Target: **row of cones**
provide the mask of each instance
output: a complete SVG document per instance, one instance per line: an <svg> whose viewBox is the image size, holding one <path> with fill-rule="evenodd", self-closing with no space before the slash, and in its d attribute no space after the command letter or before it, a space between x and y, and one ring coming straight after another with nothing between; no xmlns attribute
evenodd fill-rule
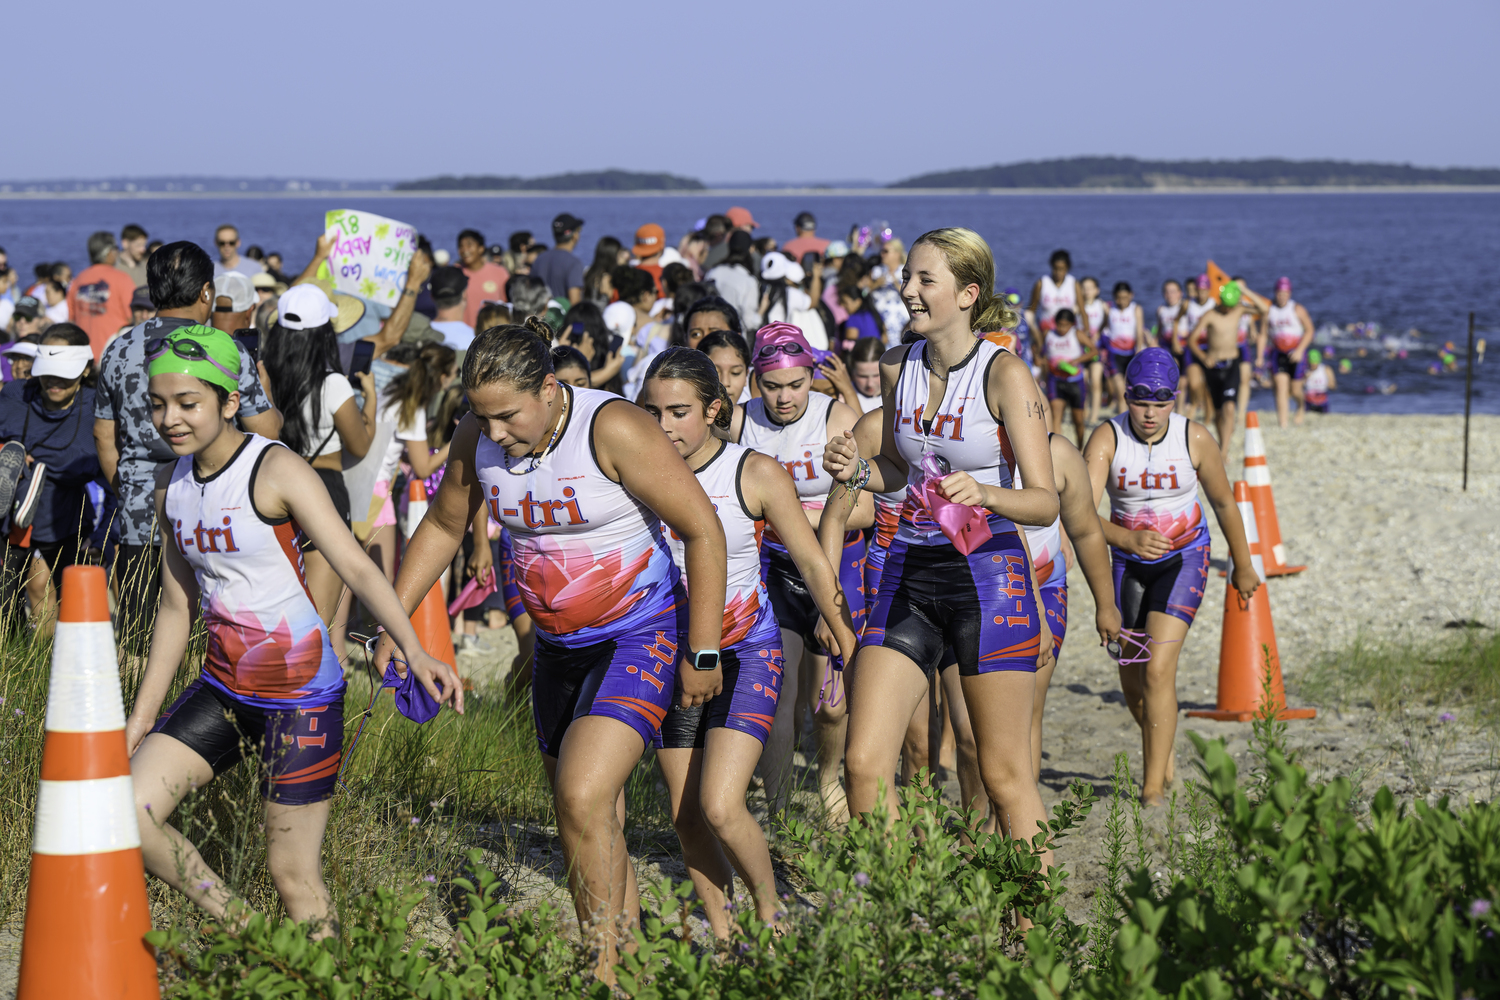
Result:
<svg viewBox="0 0 1500 1000"><path fill-rule="evenodd" d="M159 997L156 958L143 936L152 929L125 729L126 722L104 568L96 566L72 566L64 569L45 720L45 735L17 993L18 1000L56 1000L60 998L110 998L136 1000ZM435 584L412 619L425 650L452 666L455 660L443 594ZM426 497L419 482L412 485L413 527L425 513Z"/></svg>
<svg viewBox="0 0 1500 1000"><path fill-rule="evenodd" d="M1303 571L1307 567L1286 565L1258 417L1252 410L1247 416L1245 447L1245 480L1234 482L1234 497L1242 520L1253 565L1262 584L1248 602L1242 600L1231 579L1227 584L1221 643L1216 709L1188 711L1187 716L1222 721L1248 721L1264 713L1268 696L1278 719L1310 719L1316 716L1315 708L1287 708L1270 601L1267 577L1290 575Z"/></svg>

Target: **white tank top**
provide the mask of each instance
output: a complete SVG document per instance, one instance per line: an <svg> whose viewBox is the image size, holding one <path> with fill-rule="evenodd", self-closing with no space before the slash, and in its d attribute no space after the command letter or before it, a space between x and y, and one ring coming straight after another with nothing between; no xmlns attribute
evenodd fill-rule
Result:
<svg viewBox="0 0 1500 1000"><path fill-rule="evenodd" d="M1084 306L1083 311L1088 320L1089 331L1097 337L1098 333L1102 327L1106 312L1106 305L1103 299L1096 298Z"/></svg>
<svg viewBox="0 0 1500 1000"><path fill-rule="evenodd" d="M1246 343L1253 329L1254 319L1253 315L1247 310L1241 314L1238 326L1237 335L1237 343L1242 346Z"/></svg>
<svg viewBox="0 0 1500 1000"><path fill-rule="evenodd" d="M1298 346L1304 335L1303 324L1297 314L1295 301L1289 300L1285 307L1277 306L1273 303L1269 308L1267 318L1269 336L1278 352L1288 353Z"/></svg>
<svg viewBox="0 0 1500 1000"><path fill-rule="evenodd" d="M554 447L533 465L533 456L511 459L502 448L481 434L476 446L476 472L493 520L500 522L511 535L515 575L522 602L542 633L568 647L589 645L633 630L671 610L679 595L678 576L656 514L602 472L593 454L594 423L610 402L628 405L620 396L594 389L565 386L569 401L564 426Z"/></svg>
<svg viewBox="0 0 1500 1000"><path fill-rule="evenodd" d="M208 647L202 676L207 682L252 705L272 709L311 708L339 699L345 686L342 670L306 585L298 526L290 520L271 521L254 509L251 491L264 454L281 444L250 433L228 464L207 479L197 477L191 455L178 458L165 494L164 508L173 543L194 572L199 590L199 613L207 625Z"/></svg>
<svg viewBox="0 0 1500 1000"><path fill-rule="evenodd" d="M1047 331L1044 341L1044 355L1050 366L1055 367L1058 363L1072 361L1081 357L1084 352L1076 327L1064 335L1058 334L1055 329ZM1082 370L1072 375L1061 374L1057 376L1069 382L1082 377Z"/></svg>
<svg viewBox="0 0 1500 1000"><path fill-rule="evenodd" d="M881 407L883 400L881 395L869 396L865 396L857 391L856 395L860 404L860 410L861 414L870 412L870 411Z"/></svg>
<svg viewBox="0 0 1500 1000"><path fill-rule="evenodd" d="M1308 370L1304 382L1304 393L1310 402L1320 404L1325 401L1329 390L1328 378L1330 371L1328 364L1324 363Z"/></svg>
<svg viewBox="0 0 1500 1000"><path fill-rule="evenodd" d="M753 450L724 442L719 452L695 473L713 505L725 532L728 557L726 599L720 648L728 648L748 636L763 609L769 609L769 600L762 581L759 545L764 522L753 518L746 508L741 485L742 469ZM685 547L681 539L663 525L673 559L686 586Z"/></svg>
<svg viewBox="0 0 1500 1000"><path fill-rule="evenodd" d="M1049 273L1041 278L1041 291L1037 318L1040 323L1050 324L1058 310L1065 308L1076 310L1077 297L1075 277L1070 274L1066 276L1061 285L1055 284Z"/></svg>
<svg viewBox="0 0 1500 1000"><path fill-rule="evenodd" d="M945 394L938 407L929 406L929 371L925 358L926 341L908 346L898 377L894 399L893 432L898 451L909 466L908 487L919 487L923 480L923 455L935 455L945 463L949 472L966 471L980 484L1011 489L1015 464L1014 454L1005 428L990 412L985 392L990 370L996 359L1007 352L990 341L980 340L965 360L949 370ZM918 490L910 489L896 536L910 544L929 545L950 544L938 524L915 499ZM1014 523L991 512L988 521L993 534L1016 530Z"/></svg>
<svg viewBox="0 0 1500 1000"><path fill-rule="evenodd" d="M1115 434L1115 452L1106 486L1111 506L1111 522L1131 530L1153 530L1169 538L1173 548L1162 560L1181 550L1210 544L1210 538L1198 498L1198 477L1188 449L1188 419L1174 412L1169 415L1169 424L1165 437L1152 446L1140 440L1131 427L1128 413L1118 415L1109 422ZM1160 562L1144 559L1116 548L1117 555L1135 562Z"/></svg>
<svg viewBox="0 0 1500 1000"><path fill-rule="evenodd" d="M1108 308L1108 334L1109 348L1116 353L1132 353L1137 350L1140 331L1136 328L1137 307L1134 302L1122 310L1111 304Z"/></svg>
<svg viewBox="0 0 1500 1000"><path fill-rule="evenodd" d="M821 510L833 485L831 478L823 468L823 454L828 438L828 423L835 400L817 392L810 392L807 408L798 419L783 425L774 421L766 413L764 399L758 397L745 404L739 444L772 457L787 470L793 480L804 510ZM773 528L764 534L764 543L779 551L785 551Z"/></svg>
<svg viewBox="0 0 1500 1000"><path fill-rule="evenodd" d="M1183 311L1183 306L1180 301L1176 306L1163 305L1158 307L1157 311L1160 341L1164 346L1169 338L1175 339L1177 323Z"/></svg>
<svg viewBox="0 0 1500 1000"><path fill-rule="evenodd" d="M1187 302L1184 307L1185 328L1182 332L1183 342L1190 335L1201 317L1215 307L1215 301L1211 299L1207 303ZM1206 333L1200 336L1200 343L1206 340Z"/></svg>

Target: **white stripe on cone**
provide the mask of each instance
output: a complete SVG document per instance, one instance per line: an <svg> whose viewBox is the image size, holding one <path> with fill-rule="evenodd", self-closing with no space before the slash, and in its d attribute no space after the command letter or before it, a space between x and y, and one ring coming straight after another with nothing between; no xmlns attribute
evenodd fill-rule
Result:
<svg viewBox="0 0 1500 1000"><path fill-rule="evenodd" d="M1244 458L1265 457L1265 452L1261 428L1257 426L1246 428L1243 452Z"/></svg>
<svg viewBox="0 0 1500 1000"><path fill-rule="evenodd" d="M1267 465L1251 465L1247 464L1244 469L1244 480L1251 488L1266 487L1271 486L1271 479Z"/></svg>
<svg viewBox="0 0 1500 1000"><path fill-rule="evenodd" d="M1243 523L1248 545L1252 554L1251 558L1252 564L1261 583L1265 583L1267 578L1265 573L1263 558L1259 550L1260 541L1253 503L1249 501L1236 503Z"/></svg>
<svg viewBox="0 0 1500 1000"><path fill-rule="evenodd" d="M425 518L429 505L427 500L421 501L409 501L406 522L406 536L409 540L414 534L421 522Z"/></svg>
<svg viewBox="0 0 1500 1000"><path fill-rule="evenodd" d="M140 847L132 779L128 774L117 777L63 781L41 780L38 793L33 853L47 855L79 855L103 853Z"/></svg>
<svg viewBox="0 0 1500 1000"><path fill-rule="evenodd" d="M113 631L109 621L97 622L61 622L57 623L45 724L46 730L69 732L104 732L124 730L125 722Z"/></svg>

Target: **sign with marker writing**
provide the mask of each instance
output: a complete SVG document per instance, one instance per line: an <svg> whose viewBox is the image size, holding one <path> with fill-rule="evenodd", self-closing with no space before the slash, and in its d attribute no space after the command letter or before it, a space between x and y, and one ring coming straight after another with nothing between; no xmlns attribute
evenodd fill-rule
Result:
<svg viewBox="0 0 1500 1000"><path fill-rule="evenodd" d="M383 305L394 306L404 290L407 271L415 250L417 234L413 226L367 212L352 210L332 210L326 213L325 232L336 239L328 259L328 265L337 291L358 296Z"/></svg>

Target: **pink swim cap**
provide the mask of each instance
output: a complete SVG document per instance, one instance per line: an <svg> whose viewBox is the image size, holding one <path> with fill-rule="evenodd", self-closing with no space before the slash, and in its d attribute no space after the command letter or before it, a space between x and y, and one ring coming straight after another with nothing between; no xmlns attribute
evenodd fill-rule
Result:
<svg viewBox="0 0 1500 1000"><path fill-rule="evenodd" d="M815 369L817 365L830 356L830 352L819 351L812 348L799 327L785 322L773 322L761 327L756 335L752 363L757 373L791 367L804 367Z"/></svg>
<svg viewBox="0 0 1500 1000"><path fill-rule="evenodd" d="M1275 291L1285 290L1290 292L1292 289L1292 283L1290 277L1283 276L1277 279L1274 288Z"/></svg>
<svg viewBox="0 0 1500 1000"><path fill-rule="evenodd" d="M1197 281L1197 287L1201 289L1208 289L1210 286L1210 281L1208 273L1203 273L1198 276Z"/></svg>

